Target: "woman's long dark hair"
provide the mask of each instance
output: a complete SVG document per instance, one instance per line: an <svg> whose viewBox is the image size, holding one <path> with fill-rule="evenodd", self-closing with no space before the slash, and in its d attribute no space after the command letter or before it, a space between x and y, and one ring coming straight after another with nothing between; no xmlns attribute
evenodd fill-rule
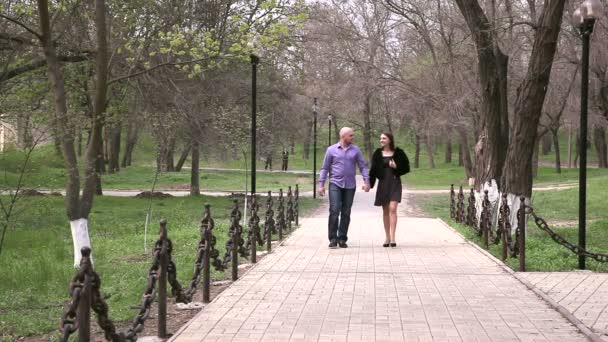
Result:
<svg viewBox="0 0 608 342"><path fill-rule="evenodd" d="M395 151L395 147L394 138L393 134L389 132L383 132L382 135L384 135L389 138L389 148L392 150L390 151Z"/></svg>

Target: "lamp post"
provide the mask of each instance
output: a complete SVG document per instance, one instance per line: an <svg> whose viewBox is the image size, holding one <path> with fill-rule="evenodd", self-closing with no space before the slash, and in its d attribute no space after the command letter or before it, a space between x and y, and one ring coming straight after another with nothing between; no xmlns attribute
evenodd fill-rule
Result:
<svg viewBox="0 0 608 342"><path fill-rule="evenodd" d="M328 147L332 145L331 135L332 125L332 120L333 118L331 114L329 114L328 117Z"/></svg>
<svg viewBox="0 0 608 342"><path fill-rule="evenodd" d="M579 180L579 246L582 250L586 250L586 187L587 165L587 137L588 95L590 38L596 20L599 16L602 10L602 5L600 0L585 0L578 9L573 12L573 24L581 31L582 45L581 95L580 134L580 157ZM585 269L585 256L581 254L578 257L579 270Z"/></svg>
<svg viewBox="0 0 608 342"><path fill-rule="evenodd" d="M313 198L316 199L316 192L317 183L316 185L317 157L317 124L318 106L317 99L315 96L313 104L313 121L314 119L313 126Z"/></svg>
<svg viewBox="0 0 608 342"><path fill-rule="evenodd" d="M252 67L252 106L251 129L251 197L255 196L256 190L256 149L257 139L256 140L257 129L257 66L259 62L259 58L256 54L252 53L250 55L250 59Z"/></svg>

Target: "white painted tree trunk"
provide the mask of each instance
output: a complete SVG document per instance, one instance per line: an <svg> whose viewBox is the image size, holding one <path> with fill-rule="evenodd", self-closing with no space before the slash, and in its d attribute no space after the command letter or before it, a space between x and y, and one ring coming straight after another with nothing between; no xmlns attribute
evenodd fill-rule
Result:
<svg viewBox="0 0 608 342"><path fill-rule="evenodd" d="M90 239L88 229L88 220L83 218L70 222L71 230L72 234L74 250L74 267L77 268L79 267L81 258L81 249L84 247L91 247ZM92 253L91 255L91 262L93 263Z"/></svg>

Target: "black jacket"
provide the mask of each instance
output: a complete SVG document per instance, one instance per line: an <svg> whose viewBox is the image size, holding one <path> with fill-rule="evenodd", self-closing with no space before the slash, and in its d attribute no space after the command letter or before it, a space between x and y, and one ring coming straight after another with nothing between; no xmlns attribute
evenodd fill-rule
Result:
<svg viewBox="0 0 608 342"><path fill-rule="evenodd" d="M383 167L384 169L384 164L382 152L382 148L378 148L374 153L372 159L372 163L369 174L370 178L370 186L373 188L377 179L382 179L384 176ZM408 158L405 152L401 149L397 147L394 152L393 159L395 161L396 167L395 171L398 176L404 175L410 172L410 167Z"/></svg>

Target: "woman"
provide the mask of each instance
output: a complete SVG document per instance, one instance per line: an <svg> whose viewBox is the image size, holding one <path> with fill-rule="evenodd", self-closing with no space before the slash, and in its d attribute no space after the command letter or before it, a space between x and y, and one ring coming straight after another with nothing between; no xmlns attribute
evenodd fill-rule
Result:
<svg viewBox="0 0 608 342"><path fill-rule="evenodd" d="M374 206L382 206L383 210L383 219L386 238L383 247L396 247L396 241L395 236L397 221L397 205L401 202L402 192L402 185L400 176L404 175L410 171L409 161L405 152L401 149L395 147L393 134L389 133L382 133L380 137L380 143L381 147L374 152L372 159L372 165L370 171L370 184L373 189L377 178L379 183L376 193Z"/></svg>

